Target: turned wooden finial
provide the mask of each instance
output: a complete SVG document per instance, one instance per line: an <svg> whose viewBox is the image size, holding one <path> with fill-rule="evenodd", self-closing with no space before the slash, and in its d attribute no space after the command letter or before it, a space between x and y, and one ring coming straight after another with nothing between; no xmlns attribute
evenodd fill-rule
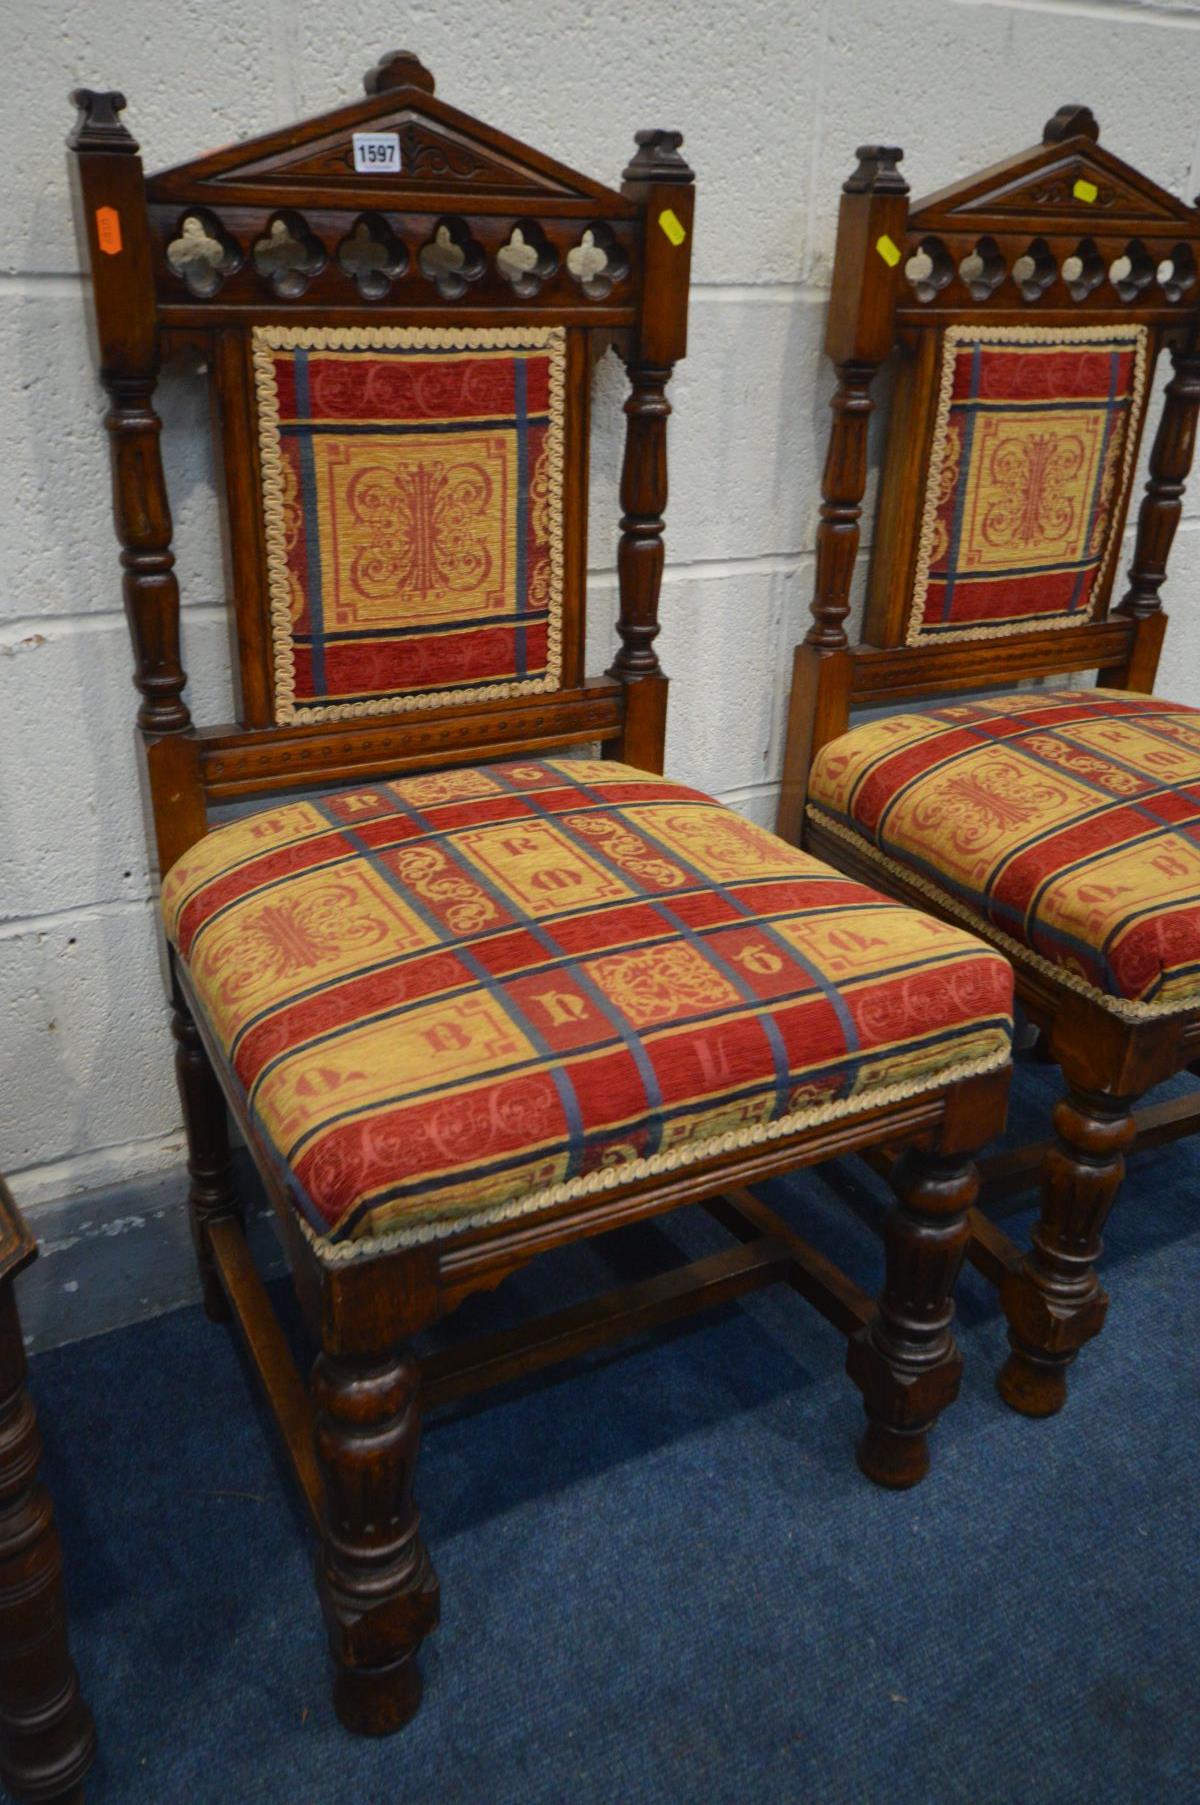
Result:
<svg viewBox="0 0 1200 1805"><path fill-rule="evenodd" d="M384 54L364 76L363 83L366 95L373 96L408 87L416 87L432 95L435 91L435 81L433 75L422 63L415 53L405 50L397 50Z"/></svg>
<svg viewBox="0 0 1200 1805"><path fill-rule="evenodd" d="M856 168L843 184L843 193L889 193L908 195L909 186L897 167L904 154L900 147L876 145L859 146L855 153L859 161Z"/></svg>
<svg viewBox="0 0 1200 1805"><path fill-rule="evenodd" d="M1045 144L1055 144L1080 135L1097 142L1099 137L1099 125L1090 109L1080 104L1065 104L1059 108L1044 128L1042 137Z"/></svg>
<svg viewBox="0 0 1200 1805"><path fill-rule="evenodd" d="M623 173L622 181L642 183L672 183L689 184L694 182L694 173L680 153L683 137L682 132L660 128L645 128L634 133L638 149Z"/></svg>
<svg viewBox="0 0 1200 1805"><path fill-rule="evenodd" d="M118 116L128 103L120 91L79 88L71 93L70 100L79 110L78 118L68 140L69 148L80 151L104 151L137 154L139 146Z"/></svg>

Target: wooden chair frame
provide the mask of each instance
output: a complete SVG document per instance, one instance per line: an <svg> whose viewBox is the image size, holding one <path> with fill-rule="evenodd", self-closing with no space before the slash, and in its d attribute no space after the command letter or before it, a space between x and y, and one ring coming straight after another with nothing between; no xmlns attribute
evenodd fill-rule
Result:
<svg viewBox="0 0 1200 1805"><path fill-rule="evenodd" d="M899 149L865 146L842 194L827 346L838 373L820 519L811 626L795 653L778 831L844 870L917 907L937 911L928 891L889 875L805 813L809 771L816 752L849 729L854 710L1096 669L1101 686L1151 693L1167 620L1159 598L1193 455L1200 388L1196 285L1177 293L1151 281L1126 301L1102 281L1080 300L1061 277L1026 299L1005 279L985 299L970 291L958 267L983 234L991 235L1006 268L1040 237L1058 269L1086 235L1107 268L1137 238L1153 266L1200 246L1200 214L1103 149L1090 111L1069 105L1047 123L1042 144L910 205ZM1151 455L1127 590L1110 614L1113 559L1091 624L943 644L905 644L914 588L917 528L931 446L938 356L945 327L963 325L1111 325L1134 320L1151 328L1151 368L1165 347L1174 366ZM1001 1153L982 1164L982 1198L995 1199L1041 1182L1041 1218L1025 1253L976 1208L968 1258L999 1287L1012 1349L998 1382L1010 1406L1032 1417L1052 1414L1066 1401L1066 1367L1102 1325L1108 1302L1095 1273L1103 1225L1119 1188L1129 1147L1157 1145L1200 1128L1200 1107L1191 1098L1134 1111L1145 1091L1184 1070L1200 1071L1200 1007L1136 1023L1122 1018L1054 977L1017 962L1017 991L1047 1057L1061 1068L1067 1093L1054 1112L1055 1140ZM867 433L874 377L895 351L900 375L877 511L863 639L852 646L846 632L867 470ZM945 256L937 286L915 294L906 283L906 261L932 238Z"/></svg>
<svg viewBox="0 0 1200 1805"><path fill-rule="evenodd" d="M654 649L663 561L668 376L684 350L694 182L673 131L643 131L619 192L602 187L435 100L431 75L409 53L391 53L366 78L367 99L146 180L117 94L82 91L71 147L92 271L101 376L110 396L116 520L141 704L138 717L151 836L161 872L206 832L214 806L310 785L533 754L589 742L643 770L662 770L667 683ZM951 1298L976 1185L972 1156L1003 1124L1008 1068L635 1183L513 1222L354 1262L321 1263L196 1008L186 971L172 960L170 982L191 1179L189 1209L208 1313L238 1320L321 1541L320 1589L336 1671L335 1702L343 1723L360 1732L389 1732L414 1713L421 1693L415 1651L437 1620L438 1590L411 1497L422 1410L781 1279L802 1292L850 1339L848 1366L867 1408L861 1463L881 1483L911 1485L926 1470L926 1431L957 1389L961 1364L950 1332ZM564 687L550 696L442 707L382 720L275 725L265 655L261 526L246 378L247 334L254 322L442 324L454 321L566 324L574 418L582 424L567 479L568 615ZM186 348L202 353L211 371L224 454L228 551L241 681L241 721L214 729L194 727L185 699L169 513L152 399L160 361ZM416 1333L544 1251L694 1202L704 1202L734 1237L726 1252L467 1348L418 1361L408 1345ZM810 1163L883 1144L903 1147L879 1308L744 1188ZM587 392L590 360L612 343L629 369L619 551L620 651L606 676L582 678ZM243 247L287 204L319 238L326 260L299 295L279 297L233 255L215 294L187 295L164 256L185 209L203 209L208 228ZM408 245L421 244L440 217L459 218L485 253L484 273L455 298L443 297L412 268L385 295L365 298L336 266L333 250L358 217L384 217ZM297 1372L248 1250L231 1173L227 1105L247 1140L277 1212L303 1312L320 1352L309 1387ZM559 252L559 272L535 295L519 296L495 276L491 260L515 219L531 220ZM561 269L561 254L589 221L601 223L626 255L629 276L609 293L580 292ZM404 175L355 178L347 155L352 130L398 131L407 148Z"/></svg>
<svg viewBox="0 0 1200 1805"><path fill-rule="evenodd" d="M95 1757L95 1728L70 1655L62 1553L49 1492L39 1473L41 1443L35 1411L26 1386L27 1363L14 1281L37 1258L38 1246L4 1179L0 1175L0 1779L15 1797L52 1805L83 1805L83 1783Z"/></svg>

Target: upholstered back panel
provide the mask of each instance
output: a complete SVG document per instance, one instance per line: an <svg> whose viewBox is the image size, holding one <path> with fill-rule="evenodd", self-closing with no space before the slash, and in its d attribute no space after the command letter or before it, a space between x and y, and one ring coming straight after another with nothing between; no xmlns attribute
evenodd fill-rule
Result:
<svg viewBox="0 0 1200 1805"><path fill-rule="evenodd" d="M1105 599L1128 497L1147 386L1148 330L1144 325L1060 327L952 325L943 332L939 385L920 527L908 637L910 644L1011 634L1035 628L1067 628L1091 620Z"/></svg>
<svg viewBox="0 0 1200 1805"><path fill-rule="evenodd" d="M563 496L566 333L564 327L315 327L270 325L253 328L253 354L274 667L275 718L279 723L329 720L555 690L561 677L564 546Z"/></svg>

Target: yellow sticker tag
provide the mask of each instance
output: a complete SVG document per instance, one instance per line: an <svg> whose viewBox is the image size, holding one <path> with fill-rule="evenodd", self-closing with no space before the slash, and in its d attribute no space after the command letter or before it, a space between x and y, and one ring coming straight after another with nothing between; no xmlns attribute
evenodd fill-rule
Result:
<svg viewBox="0 0 1200 1805"><path fill-rule="evenodd" d="M1098 195L1098 186L1091 181L1081 177L1075 181L1072 192L1075 198L1089 204L1094 203Z"/></svg>
<svg viewBox="0 0 1200 1805"><path fill-rule="evenodd" d="M658 218L658 224L672 245L678 247L685 241L687 234L685 228L673 210L669 208L661 212Z"/></svg>
<svg viewBox="0 0 1200 1805"><path fill-rule="evenodd" d="M900 250L890 236L885 233L878 238L875 249L880 256L890 268L894 268L900 260L901 254Z"/></svg>

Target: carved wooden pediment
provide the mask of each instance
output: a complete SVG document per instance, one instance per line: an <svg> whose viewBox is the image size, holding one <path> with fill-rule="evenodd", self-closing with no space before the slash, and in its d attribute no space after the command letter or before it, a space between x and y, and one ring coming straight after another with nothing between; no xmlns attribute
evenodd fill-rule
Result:
<svg viewBox="0 0 1200 1805"><path fill-rule="evenodd" d="M401 51L383 59L365 78L367 98L303 122L222 148L158 174L148 181L149 199L282 204L303 195L306 205L343 206L368 193L385 189L390 205L419 204L427 196L459 195L463 204L511 201L534 210L546 203L581 203L597 213L628 213L631 209L618 193L436 99L433 77L414 56ZM396 135L400 166L377 175L356 168L354 139L360 133Z"/></svg>
<svg viewBox="0 0 1200 1805"><path fill-rule="evenodd" d="M1193 209L1100 145L1096 121L1085 107L1063 107L1046 126L1042 143L918 201L909 212L910 228L952 230L957 225L994 225L997 229L1035 221L1049 229L1099 229L1112 225L1152 234L1186 229L1194 236L1198 219Z"/></svg>

